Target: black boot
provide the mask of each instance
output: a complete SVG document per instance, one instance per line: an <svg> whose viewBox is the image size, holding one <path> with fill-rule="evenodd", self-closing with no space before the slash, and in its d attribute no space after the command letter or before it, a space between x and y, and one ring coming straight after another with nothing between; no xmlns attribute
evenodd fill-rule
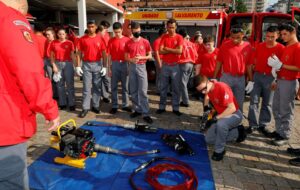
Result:
<svg viewBox="0 0 300 190"><path fill-rule="evenodd" d="M298 158L290 159L289 162L290 164L296 166L300 167L300 157L296 157Z"/></svg>
<svg viewBox="0 0 300 190"><path fill-rule="evenodd" d="M221 161L223 158L226 152L225 149L223 152L219 153L213 152L213 154L211 158L212 160L217 161Z"/></svg>
<svg viewBox="0 0 300 190"><path fill-rule="evenodd" d="M288 148L287 151L288 153L296 156L300 156L300 148L297 149L293 148Z"/></svg>
<svg viewBox="0 0 300 190"><path fill-rule="evenodd" d="M237 139L236 140L237 143L241 143L242 142L246 139L247 135L246 131L243 125L240 125L236 128L238 128L239 135Z"/></svg>
<svg viewBox="0 0 300 190"><path fill-rule="evenodd" d="M80 118L84 118L87 114L89 111L90 110L82 110L82 111L79 115Z"/></svg>

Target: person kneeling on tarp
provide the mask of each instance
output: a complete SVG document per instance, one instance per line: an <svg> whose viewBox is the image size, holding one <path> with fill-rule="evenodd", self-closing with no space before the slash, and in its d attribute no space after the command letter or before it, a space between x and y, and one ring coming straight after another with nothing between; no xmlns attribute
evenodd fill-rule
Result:
<svg viewBox="0 0 300 190"><path fill-rule="evenodd" d="M210 102L214 108L216 112L212 118L207 121L206 125L208 128L205 135L205 139L208 144L214 144L214 152L212 156L212 160L218 161L222 160L225 153L225 146L227 141L232 141L241 142L245 140L246 136L245 130L241 123L243 116L240 110L237 102L230 87L226 84L222 82L218 82L214 80L208 80L208 78L204 76L197 76L195 79L195 86L197 90L205 95L204 102L204 115L211 111L208 106Z"/></svg>

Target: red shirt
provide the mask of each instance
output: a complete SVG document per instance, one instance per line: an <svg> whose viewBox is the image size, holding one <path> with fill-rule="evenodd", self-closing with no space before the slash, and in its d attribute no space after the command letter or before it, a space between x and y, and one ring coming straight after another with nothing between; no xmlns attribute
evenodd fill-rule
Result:
<svg viewBox="0 0 300 190"><path fill-rule="evenodd" d="M107 51L111 56L112 61L120 61L124 62L125 47L126 43L131 39L123 35L123 37L121 38L114 37L109 40L108 45Z"/></svg>
<svg viewBox="0 0 300 190"><path fill-rule="evenodd" d="M199 59L201 59L201 55L207 52L203 44L195 43L194 42L198 56L197 61L196 59L196 64L199 64L201 60Z"/></svg>
<svg viewBox="0 0 300 190"><path fill-rule="evenodd" d="M183 46L183 37L181 35L177 34L173 36L166 34L167 35L163 35L163 36L160 43L160 47L164 46L165 47L175 49L180 46ZM168 53L169 54L164 54L162 58L163 62L163 63L170 64L177 63L179 60L181 55L180 54Z"/></svg>
<svg viewBox="0 0 300 190"><path fill-rule="evenodd" d="M178 62L179 64L190 63L195 63L196 60L198 55L197 54L196 49L195 51L195 47L193 43L187 40L184 40L183 43L183 49L182 53Z"/></svg>
<svg viewBox="0 0 300 190"><path fill-rule="evenodd" d="M286 46L283 52L280 60L281 60L283 64L288 65L292 65L297 67L300 68L300 44L299 42L289 46ZM278 77L279 79L292 80L297 79L299 76L299 72L291 71L283 68L282 67L278 73Z"/></svg>
<svg viewBox="0 0 300 190"><path fill-rule="evenodd" d="M38 46L37 45L40 54L43 59L44 55L44 53L45 49L44 51L45 44L47 40L46 37L42 36L44 35L39 34L35 34L36 41Z"/></svg>
<svg viewBox="0 0 300 190"><path fill-rule="evenodd" d="M153 51L156 51L154 52L158 51L159 53L160 49L160 45L161 39L163 37L160 37L156 39L153 43ZM161 59L162 59L163 55L161 54L159 54Z"/></svg>
<svg viewBox="0 0 300 190"><path fill-rule="evenodd" d="M44 51L44 56L42 57L46 58L50 58L50 46L53 41L49 42L48 39L45 44Z"/></svg>
<svg viewBox="0 0 300 190"><path fill-rule="evenodd" d="M108 43L110 39L110 36L108 32L105 32L104 36L103 34L102 36L103 39L105 43L106 48L108 45Z"/></svg>
<svg viewBox="0 0 300 190"><path fill-rule="evenodd" d="M277 44L277 45L271 48L269 48L267 47L265 42L261 42L257 47L254 53L254 55L253 59L255 67L254 70L257 72L267 74L271 74L271 70L272 68L267 64L268 60L268 58L274 54L279 58L280 58L285 47L282 44L278 43Z"/></svg>
<svg viewBox="0 0 300 190"><path fill-rule="evenodd" d="M77 47L83 54L83 61L90 62L100 61L102 57L102 52L106 50L105 44L101 36L99 35L94 36L96 37L91 37L88 35L83 35L85 36L81 37L77 45L79 46Z"/></svg>
<svg viewBox="0 0 300 190"><path fill-rule="evenodd" d="M207 51L201 55L201 57L199 59L199 64L201 64L201 68L200 73L202 76L205 76L209 78L213 78L214 77L214 73L216 65L216 60L220 49L216 48L215 49L213 52L209 53ZM219 75L218 77L220 77Z"/></svg>
<svg viewBox="0 0 300 190"><path fill-rule="evenodd" d="M144 56L151 51L151 47L149 41L141 37L140 38L138 41L134 41L133 39L130 39L125 46L125 53L127 53L129 54L129 58L133 58L137 55ZM141 60L137 63L140 64L145 64L147 60Z"/></svg>
<svg viewBox="0 0 300 190"><path fill-rule="evenodd" d="M43 67L44 67L43 61L37 49L38 45L34 38L34 34L25 16L18 11L5 5L0 0L0 24L1 28L0 37L0 102L1 109L0 118L0 146L13 145L27 141L36 131L36 113L40 113L44 115L47 120L52 120L58 117L58 108L55 100L52 99L52 89L50 80L46 78L45 79Z"/></svg>
<svg viewBox="0 0 300 190"><path fill-rule="evenodd" d="M64 40L66 41L62 42L58 40L55 40L51 43L50 47L50 51L55 53L55 59L58 61L72 61L71 54L74 50L75 49L74 46L73 42L69 40Z"/></svg>
<svg viewBox="0 0 300 190"><path fill-rule="evenodd" d="M218 114L219 114L223 113L230 103L234 103L236 110L240 109L239 108L238 104L235 98L231 89L226 83L221 82L211 81L214 83L214 87L208 94L208 96L210 101L213 105Z"/></svg>
<svg viewBox="0 0 300 190"><path fill-rule="evenodd" d="M243 44L239 45L235 45L232 40L229 40L222 44L217 58L217 61L222 62L222 68L224 73L227 73L233 75L244 75L247 63L248 64L249 63L252 51L252 47L251 47L250 43L244 41Z"/></svg>

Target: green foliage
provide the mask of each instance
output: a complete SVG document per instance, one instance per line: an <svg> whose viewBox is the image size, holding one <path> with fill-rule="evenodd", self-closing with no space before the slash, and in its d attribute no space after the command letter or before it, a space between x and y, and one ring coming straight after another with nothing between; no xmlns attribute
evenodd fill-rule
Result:
<svg viewBox="0 0 300 190"><path fill-rule="evenodd" d="M247 8L246 5L245 5L243 0L236 0L236 12L238 13L242 13L247 12Z"/></svg>
<svg viewBox="0 0 300 190"><path fill-rule="evenodd" d="M247 12L247 8L246 5L245 5L243 0L235 0L235 8L233 7L233 3L229 5L229 6L226 12L228 13L232 13L235 12L240 13Z"/></svg>

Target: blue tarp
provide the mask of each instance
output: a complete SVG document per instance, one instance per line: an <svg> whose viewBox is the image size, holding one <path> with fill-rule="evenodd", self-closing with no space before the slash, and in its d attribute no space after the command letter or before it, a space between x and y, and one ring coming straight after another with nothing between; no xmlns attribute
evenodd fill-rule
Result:
<svg viewBox="0 0 300 190"><path fill-rule="evenodd" d="M208 153L203 135L196 132L185 130L167 130L161 129L156 133L142 133L113 126L109 126L102 122L93 122L99 124L103 124L106 126L82 126L82 128L92 130L96 139L96 143L117 149L131 152L160 149L162 153L143 156L130 157L112 154L99 153L96 158L89 158L86 162L86 169L79 169L64 165L54 163L54 157L63 157L62 153L50 148L39 158L30 165L28 169L31 189L41 189L58 190L62 189L79 190L123 190L132 189L129 182L129 177L133 170L145 162L156 156L162 156L173 157L186 163L193 167L199 180L198 185L198 190L210 190L215 189ZM169 134L181 134L191 146L195 152L195 156L183 155L179 155L161 141L161 135L166 133ZM179 173L173 172L166 172L160 176L159 181L164 184L174 185L182 181L182 177ZM144 170L134 178L137 185L143 189L151 189L144 179Z"/></svg>

